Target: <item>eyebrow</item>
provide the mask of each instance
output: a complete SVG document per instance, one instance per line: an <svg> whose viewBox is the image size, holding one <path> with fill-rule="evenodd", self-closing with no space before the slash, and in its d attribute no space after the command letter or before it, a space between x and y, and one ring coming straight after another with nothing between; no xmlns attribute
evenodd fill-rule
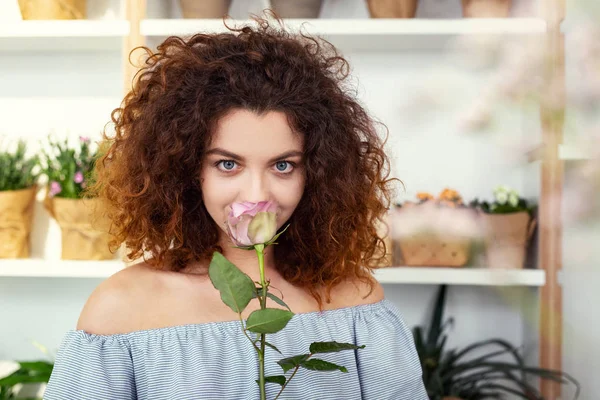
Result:
<svg viewBox="0 0 600 400"><path fill-rule="evenodd" d="M207 151L206 155L218 154L229 158L235 160L240 161L244 161L245 159L244 157L220 148L214 148ZM285 152L269 160L269 162L274 162L283 159L298 156L302 156L304 152L294 150L292 151Z"/></svg>

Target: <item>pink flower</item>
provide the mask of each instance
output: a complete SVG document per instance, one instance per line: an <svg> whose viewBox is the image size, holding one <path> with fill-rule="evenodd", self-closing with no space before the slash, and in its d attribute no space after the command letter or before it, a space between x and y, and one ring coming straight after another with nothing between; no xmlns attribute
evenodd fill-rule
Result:
<svg viewBox="0 0 600 400"><path fill-rule="evenodd" d="M90 142L90 138L86 136L79 136L80 141L85 143L89 143Z"/></svg>
<svg viewBox="0 0 600 400"><path fill-rule="evenodd" d="M81 171L77 171L75 175L74 176L74 182L77 183L82 183L84 179L83 175Z"/></svg>
<svg viewBox="0 0 600 400"><path fill-rule="evenodd" d="M50 185L50 193L49 191L50 197L54 197L54 196L62 191L62 187L61 186L58 182L54 181L52 181Z"/></svg>
<svg viewBox="0 0 600 400"><path fill-rule="evenodd" d="M262 201L257 203L249 202L233 203L226 224L229 236L233 243L237 246L252 246L258 244L263 244L271 240L276 233L277 227L277 204L270 201Z"/></svg>

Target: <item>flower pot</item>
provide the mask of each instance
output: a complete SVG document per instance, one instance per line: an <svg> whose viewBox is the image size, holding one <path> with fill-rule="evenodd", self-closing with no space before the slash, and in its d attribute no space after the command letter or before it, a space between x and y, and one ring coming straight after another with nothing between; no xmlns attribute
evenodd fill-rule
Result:
<svg viewBox="0 0 600 400"><path fill-rule="evenodd" d="M30 251L30 237L33 212L37 187L36 186L26 189L0 192L0 258L28 258Z"/></svg>
<svg viewBox="0 0 600 400"><path fill-rule="evenodd" d="M180 0L180 5L183 17L186 18L223 18L229 11L231 0Z"/></svg>
<svg viewBox="0 0 600 400"><path fill-rule="evenodd" d="M318 18L319 16L322 4L322 0L271 0L271 7L280 18Z"/></svg>
<svg viewBox="0 0 600 400"><path fill-rule="evenodd" d="M111 238L109 231L110 222L103 211L102 202L97 199L70 199L53 197L55 198L48 198L44 201L45 207L56 220L61 229L62 237L62 249L61 258L65 260L109 260L115 258L109 248L109 242Z"/></svg>
<svg viewBox="0 0 600 400"><path fill-rule="evenodd" d="M478 234L478 227L476 215L472 209L439 207L432 204L422 204L418 205L404 205L403 207L394 209L392 219L392 230L394 261L395 265L419 266L462 267L468 262L473 237Z"/></svg>
<svg viewBox="0 0 600 400"><path fill-rule="evenodd" d="M76 19L86 19L86 0L19 0L19 4L22 16L24 20L53 20Z"/></svg>
<svg viewBox="0 0 600 400"><path fill-rule="evenodd" d="M513 269L518 269L523 268L526 256L527 246L536 226L536 221L530 217L529 212L524 211L508 214L489 214L481 212L480 214L482 218L485 231L485 248L487 266L490 268Z"/></svg>
<svg viewBox="0 0 600 400"><path fill-rule="evenodd" d="M414 18L417 10L417 0L369 0L367 1L371 19L372 18Z"/></svg>
<svg viewBox="0 0 600 400"><path fill-rule="evenodd" d="M504 18L509 16L511 4L511 0L462 0L463 17L470 18Z"/></svg>

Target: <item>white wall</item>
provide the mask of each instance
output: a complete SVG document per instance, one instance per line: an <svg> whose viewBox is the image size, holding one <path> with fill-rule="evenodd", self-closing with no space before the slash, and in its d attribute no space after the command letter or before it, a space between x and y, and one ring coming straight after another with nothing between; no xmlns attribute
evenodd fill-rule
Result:
<svg viewBox="0 0 600 400"><path fill-rule="evenodd" d="M404 182L407 190L403 199L423 190L436 193L449 186L459 190L466 199L490 196L492 188L498 184L509 184L534 199L539 194L539 164L527 164L521 154L526 146L539 140L539 126L537 110L502 104L496 124L484 133L463 133L457 123L465 110L470 109L493 80L497 65L473 70L465 66L466 52L460 58L430 51L395 53L348 53L359 96L369 110L390 129L388 150L394 157L394 174ZM0 134L42 139L52 127L63 134L97 136L109 118L109 112L120 104L122 83L120 51L88 53L32 54L0 53ZM34 339L55 351L65 331L74 328L81 308L100 279L20 278L0 278L0 359L37 359L42 354L29 342ZM525 288L503 289L480 287L454 286L449 290L447 316L455 316L455 325L450 334L449 346L462 346L487 337L502 337L516 344L524 343L527 354L534 354L537 347L536 312L521 314L522 310L530 309L538 290ZM572 263L568 249L574 241L598 241L598 228L587 230L565 231L564 294L565 319L564 368L583 382L584 390L583 399L593 399L600 391L600 386L594 376L600 355L593 341L600 333L597 319L591 318L593 305L599 300L591 267L600 260L598 251ZM410 326L427 322L436 286L385 285L386 294L401 310ZM48 259L49 265L60 255L60 230L39 205L36 210L32 255ZM366 4L361 0L326 0L321 17L367 17ZM417 17L459 17L459 1L422 0ZM264 6L260 0L235 0L231 11L232 17L244 17L247 10L257 12ZM536 4L522 0L515 3L518 15L534 15ZM150 1L150 13L157 13L158 2ZM172 0L171 14L177 16L177 4ZM591 354L596 356L584 364L579 361Z"/></svg>

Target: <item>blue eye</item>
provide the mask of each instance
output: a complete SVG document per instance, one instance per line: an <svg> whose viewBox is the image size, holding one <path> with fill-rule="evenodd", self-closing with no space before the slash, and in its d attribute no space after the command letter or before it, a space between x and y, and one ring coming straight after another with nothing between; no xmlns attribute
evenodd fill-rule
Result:
<svg viewBox="0 0 600 400"><path fill-rule="evenodd" d="M231 160L221 160L216 163L217 166L221 165L225 171L232 171L235 167L235 161Z"/></svg>
<svg viewBox="0 0 600 400"><path fill-rule="evenodd" d="M276 168L281 172L285 171L289 163L285 161L281 161L276 164Z"/></svg>

